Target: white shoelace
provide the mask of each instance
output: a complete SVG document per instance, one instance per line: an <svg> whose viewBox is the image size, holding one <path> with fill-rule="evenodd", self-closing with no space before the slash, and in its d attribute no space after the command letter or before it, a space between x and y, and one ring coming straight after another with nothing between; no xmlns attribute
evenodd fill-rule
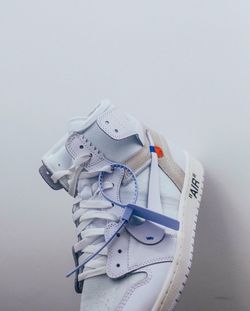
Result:
<svg viewBox="0 0 250 311"><path fill-rule="evenodd" d="M66 275L69 276L78 270L78 282L88 278L106 273L107 251L107 246L117 233L133 215L137 216L178 231L179 229L179 221L149 209L135 205L137 200L138 188L136 177L132 170L124 164L112 163L96 170L90 171L84 170L85 164L91 159L92 154L85 153L74 160L73 164L69 169L56 172L51 177L54 182L65 176L68 176L69 192L74 197L78 187L78 192L73 205L73 220L77 227L76 232L78 237L78 241L73 247L77 259L76 268ZM112 182L103 180L103 173L112 173L116 167L125 169L131 174L135 183L135 189L134 196L131 203L122 204L113 200L104 194L105 190L111 189L115 186ZM107 223L112 221L119 224L116 232L105 242L105 231ZM125 208L124 214L119 217L111 210L115 205ZM156 166L152 166L152 170L156 170ZM84 270L80 270L84 265ZM155 157L151 160L157 160Z"/></svg>
<svg viewBox="0 0 250 311"><path fill-rule="evenodd" d="M105 166L98 170L92 171L90 172L84 171L84 165L90 160L91 155L86 153L77 158L69 169L59 171L53 174L52 178L55 182L64 176L68 176L69 184L69 194L74 195L78 184L81 183L81 188L74 201L73 210L73 220L77 226L76 233L78 237L78 241L74 246L74 252L80 254L79 259L79 265L89 256L97 251L105 243L104 236L106 224L111 221L118 222L119 218L109 210L114 206L111 202L100 197L100 191L97 180L93 182L93 178L98 176L100 172L112 173L112 169L110 165ZM87 263L83 271L78 276L78 281L81 281L87 278L107 273L106 272L107 248L105 247L95 258ZM107 190L114 187L113 183L106 181L103 185L103 190Z"/></svg>

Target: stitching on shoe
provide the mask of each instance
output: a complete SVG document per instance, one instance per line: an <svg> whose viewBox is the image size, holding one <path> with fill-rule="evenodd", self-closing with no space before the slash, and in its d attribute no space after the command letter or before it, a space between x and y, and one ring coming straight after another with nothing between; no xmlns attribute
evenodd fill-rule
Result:
<svg viewBox="0 0 250 311"><path fill-rule="evenodd" d="M111 251L110 254L110 259L107 264L108 268L111 270L109 274L114 278L116 278L133 271L139 268L141 268L147 266L151 264L163 262L172 262L174 258L174 256L166 256L156 257L149 260L146 260L138 264L137 264L130 266L129 263L129 259L131 254L130 251L130 239L131 239L130 235L128 235L128 239L127 258L127 270L124 268L119 270L119 273L116 273L112 271L113 261L114 255L114 251ZM176 236L170 236L169 239L176 239Z"/></svg>
<svg viewBox="0 0 250 311"><path fill-rule="evenodd" d="M80 135L76 135L74 134L69 137L67 142L66 147L73 155L75 158L77 155L77 154L74 149L72 145L73 140L75 139L79 139L81 143L84 147L85 148L90 152L95 154L96 155L96 159L92 159L91 162L86 165L86 167L91 167L99 163L103 160L100 156L98 157L97 153L84 141Z"/></svg>
<svg viewBox="0 0 250 311"><path fill-rule="evenodd" d="M149 283L152 278L152 272L149 270L144 272L141 273L145 273L146 272L147 275L143 280L139 281L131 286L127 291L123 297L121 301L116 309L116 311L122 311L126 305L126 304L131 296L132 296L136 289L148 283Z"/></svg>

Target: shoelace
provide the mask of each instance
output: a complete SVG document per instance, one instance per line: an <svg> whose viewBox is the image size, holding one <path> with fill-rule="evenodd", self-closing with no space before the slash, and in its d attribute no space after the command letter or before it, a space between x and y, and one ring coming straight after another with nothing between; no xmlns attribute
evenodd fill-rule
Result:
<svg viewBox="0 0 250 311"><path fill-rule="evenodd" d="M100 174L100 171L108 173L112 172L111 166L109 165L102 167L101 170L97 170L89 172L83 170L85 166L91 158L91 154L87 153L84 153L75 160L70 168L66 170L61 170L53 174L52 177L53 181L56 182L63 177L67 176L69 186L68 193L74 196L79 182L85 182L74 200L73 207L73 220L76 225L76 233L79 241L73 246L73 251L76 255L77 259L77 264L84 262L86 258L98 251L99 256L98 256L86 265L84 270L78 276L79 281L83 280L89 277L105 273L106 269L106 260L107 250L100 250L104 243L104 234L106 223L111 221L118 222L119 220L116 215L108 211L113 207L113 203L100 198L100 189L98 186L98 180L89 184L88 180L92 179ZM113 184L110 182L105 182L103 185L103 189L107 190L112 188ZM83 191L88 188L89 192L88 199L84 198ZM93 220L99 220L99 227L93 226L92 225Z"/></svg>
<svg viewBox="0 0 250 311"><path fill-rule="evenodd" d="M136 177L132 170L125 165L116 163L108 165L99 170L88 172L83 170L85 165L91 158L91 154L84 154L75 160L72 166L67 170L59 171L52 175L52 179L56 182L61 178L65 176L69 176L69 193L74 195L79 179L87 180L87 179L99 176L97 181L91 186L95 190L91 199L84 200L81 196L81 192L75 199L74 206L80 205L73 213L73 219L77 226L77 234L80 240L74 246L74 253L80 252L78 265L66 275L68 277L74 273L82 271L78 276L78 282L90 277L106 273L106 268L107 246L117 235L132 216L137 216L175 230L179 230L179 222L166 216L136 205L137 193L137 182ZM105 190L112 188L113 184L104 180L105 173L111 173L117 168L122 168L130 173L135 183L135 192L132 204L124 204L114 201L105 194ZM108 222L112 221L118 224L112 235L104 242L105 226L90 228L93 219L97 219ZM112 213L107 211L115 205L124 208L124 212L120 219ZM95 199L101 193L106 200Z"/></svg>

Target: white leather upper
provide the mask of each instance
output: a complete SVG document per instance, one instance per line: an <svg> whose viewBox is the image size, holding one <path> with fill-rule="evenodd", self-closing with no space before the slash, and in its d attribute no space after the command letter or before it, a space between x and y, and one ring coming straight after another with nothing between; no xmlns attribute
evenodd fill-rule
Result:
<svg viewBox="0 0 250 311"><path fill-rule="evenodd" d="M174 256L176 244L176 235L172 235L166 234L162 240L156 244L151 244L151 245L143 243L140 241L135 239L128 231L125 231L111 243L108 248L107 275L111 278L119 278L133 271L144 267L150 265L158 263L167 262L171 262ZM110 223L107 228L107 238L114 228L114 224ZM155 231L147 233L155 235Z"/></svg>
<svg viewBox="0 0 250 311"><path fill-rule="evenodd" d="M97 122L98 126L109 136L114 139L120 140L131 136L135 134L143 146L144 144L144 132L143 128L137 120L131 116L122 112L118 108L114 108L106 111L98 117Z"/></svg>

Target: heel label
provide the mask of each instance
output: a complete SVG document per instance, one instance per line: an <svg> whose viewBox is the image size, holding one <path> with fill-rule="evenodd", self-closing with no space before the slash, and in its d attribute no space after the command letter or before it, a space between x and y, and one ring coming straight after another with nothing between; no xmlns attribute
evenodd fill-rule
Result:
<svg viewBox="0 0 250 311"><path fill-rule="evenodd" d="M197 175L193 173L192 176L191 185L189 193L189 197L192 199L194 196L197 200L198 191L199 191L200 182L197 180L196 176Z"/></svg>

